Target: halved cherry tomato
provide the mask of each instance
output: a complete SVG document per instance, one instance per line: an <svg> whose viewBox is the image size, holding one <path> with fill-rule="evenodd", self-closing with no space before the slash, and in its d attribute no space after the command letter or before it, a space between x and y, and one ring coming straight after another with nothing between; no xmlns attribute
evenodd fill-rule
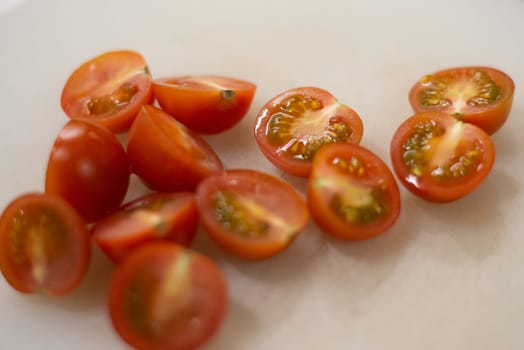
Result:
<svg viewBox="0 0 524 350"><path fill-rule="evenodd" d="M443 112L427 112L416 114L403 122L394 135L390 147L391 160L397 176L407 189L423 199L436 202L449 202L460 198L468 194L481 184L488 175L493 166L495 157L495 148L489 135L481 129L471 124L462 122Z"/></svg>
<svg viewBox="0 0 524 350"><path fill-rule="evenodd" d="M153 95L150 75L144 58L139 53L132 51L109 51L86 62L76 69L69 78L64 86L61 98L61 105L66 114L71 118L86 118L100 123L114 132L121 132L129 129L134 118L140 110L141 106L152 101Z"/></svg>
<svg viewBox="0 0 524 350"><path fill-rule="evenodd" d="M462 67L443 70L425 76L418 81L412 88L409 95L410 104L415 112L436 111L441 111L452 115L459 120L476 125L488 133L493 134L504 124L511 109L514 92L514 82L507 74L494 68L472 66L474 67Z"/></svg>
<svg viewBox="0 0 524 350"><path fill-rule="evenodd" d="M186 76L158 79L153 82L154 95L162 109L187 127L197 132L205 134L215 134L230 129L244 117L250 106L257 86L249 82L228 77L211 75L202 76Z"/></svg>
<svg viewBox="0 0 524 350"><path fill-rule="evenodd" d="M0 270L10 285L17 290L24 293L40 292L53 296L62 296L70 293L80 284L87 271L91 255L90 235L85 228L84 222L71 206L61 198L56 196L37 193L29 193L21 196L12 201L4 211L0 219Z"/></svg>
<svg viewBox="0 0 524 350"><path fill-rule="evenodd" d="M317 153L313 161L312 172L308 182L307 193L307 203L312 217L319 227L329 234L345 240L364 240L372 238L386 231L397 221L400 211L400 193L395 178L387 166L380 158L370 151L358 145L345 142L338 142L323 146Z"/></svg>
<svg viewBox="0 0 524 350"><path fill-rule="evenodd" d="M129 158L134 172L152 189L165 192L180 191L193 191L204 178L224 168L220 159L208 143L197 134L188 129L164 112L152 106L146 105L138 115L129 132L127 149Z"/></svg>
<svg viewBox="0 0 524 350"><path fill-rule="evenodd" d="M216 264L204 256L176 244L166 241L149 243L130 254L117 269L110 284L108 301L110 314L114 327L123 340L134 348L142 350L189 350L199 348L211 338L218 329L224 317L227 307L227 290L222 274Z"/></svg>
<svg viewBox="0 0 524 350"><path fill-rule="evenodd" d="M211 238L222 248L233 255L247 259L263 259L268 258L282 251L293 241L306 225L309 216L305 202L295 189L287 183L273 176L253 170L230 170L208 177L199 185L196 195L196 199L203 225Z"/></svg>
<svg viewBox="0 0 524 350"><path fill-rule="evenodd" d="M157 193L145 196L128 203L115 212L95 224L91 231L94 239L104 252L115 262L119 262L134 249L152 240L169 240L187 246L191 244L196 232L199 217L193 193L185 192L178 192L174 193Z"/></svg>
<svg viewBox="0 0 524 350"><path fill-rule="evenodd" d="M107 129L91 121L76 119L68 122L58 135L51 152L47 167L45 183L46 193L56 194L67 200L87 222L96 221L120 206L127 192L130 175L130 166L123 148L116 137Z"/></svg>
<svg viewBox="0 0 524 350"><path fill-rule="evenodd" d="M317 150L324 144L340 141L359 143L363 133L363 124L358 114L349 107L338 102L333 95L326 91L315 87L301 87L284 92L275 97L263 106L256 117L255 132L255 138L263 154L277 167L295 176L306 177L310 174L312 160Z"/></svg>

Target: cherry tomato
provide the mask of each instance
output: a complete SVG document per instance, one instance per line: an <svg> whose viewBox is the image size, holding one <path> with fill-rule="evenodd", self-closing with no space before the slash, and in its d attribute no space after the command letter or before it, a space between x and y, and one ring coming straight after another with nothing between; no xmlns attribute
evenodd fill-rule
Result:
<svg viewBox="0 0 524 350"><path fill-rule="evenodd" d="M391 160L397 176L407 189L424 199L436 202L449 202L463 197L480 185L488 175L493 166L495 157L495 148L489 135L481 129L471 124L464 123L443 112L426 112L416 114L403 122L394 135L390 147Z"/></svg>
<svg viewBox="0 0 524 350"><path fill-rule="evenodd" d="M287 183L273 176L253 170L238 169L226 171L206 178L199 186L196 193L196 199L203 225L211 238L224 250L236 256L246 259L263 259L268 258L284 250L304 228L308 220L308 214L305 202L295 189Z"/></svg>
<svg viewBox="0 0 524 350"><path fill-rule="evenodd" d="M257 86L249 82L228 77L208 75L210 76L186 76L158 79L153 82L154 95L162 109L187 127L199 133L208 134L215 134L230 129L244 117L250 106Z"/></svg>
<svg viewBox="0 0 524 350"><path fill-rule="evenodd" d="M409 96L410 104L415 112L434 111L441 111L452 115L459 120L476 125L488 133L493 134L504 124L511 109L514 92L514 82L508 75L497 69L486 67L462 67L443 70L423 77L412 87Z"/></svg>
<svg viewBox="0 0 524 350"><path fill-rule="evenodd" d="M47 168L45 184L46 192L58 195L66 199L80 214L88 222L96 221L113 210L119 207L127 192L130 174L130 166L123 148L115 136L107 129L93 122L78 119L69 121L58 135L51 152Z"/></svg>
<svg viewBox="0 0 524 350"><path fill-rule="evenodd" d="M256 117L255 132L255 138L263 154L277 167L292 175L306 177L310 174L312 160L316 152L322 145L339 141L346 141L359 144L363 133L363 124L358 114L349 107L338 102L333 95L326 91L315 87L301 87L284 92L275 97L263 106Z"/></svg>
<svg viewBox="0 0 524 350"><path fill-rule="evenodd" d="M93 227L91 232L95 241L101 248L113 261L118 262L133 250L147 242L160 239L170 240L187 246L191 244L196 232L199 217L193 193L185 192L175 193L158 193L145 196L128 203L112 214L98 222Z"/></svg>
<svg viewBox="0 0 524 350"><path fill-rule="evenodd" d="M365 148L358 145L345 142L338 142L323 146L317 153L313 161L312 172L308 182L307 191L307 203L312 217L319 227L329 234L345 240L364 240L372 238L386 231L397 221L400 211L400 193L395 178L385 163L377 156Z"/></svg>
<svg viewBox="0 0 524 350"><path fill-rule="evenodd" d="M62 296L70 293L80 284L87 271L91 254L90 237L81 218L69 204L60 197L37 193L29 193L21 196L12 201L4 211L0 219L0 268L8 283L17 290L24 293L40 292L53 296Z"/></svg>
<svg viewBox="0 0 524 350"><path fill-rule="evenodd" d="M219 328L227 308L227 290L222 274L216 264L204 256L169 241L149 243L130 254L117 268L110 284L109 293L109 311L114 326L119 335L134 348L142 350L189 350L198 348L208 341Z"/></svg>
<svg viewBox="0 0 524 350"><path fill-rule="evenodd" d="M64 86L61 98L61 105L66 114L71 118L87 118L100 123L114 132L121 132L129 129L134 118L140 110L141 106L152 101L153 95L150 75L145 60L139 53L131 51L111 51L96 57L86 62L76 69L69 78Z"/></svg>
<svg viewBox="0 0 524 350"><path fill-rule="evenodd" d="M197 134L188 129L164 112L152 106L147 105L141 110L129 132L127 149L129 158L135 173L153 190L168 192L179 191L193 191L201 180L210 175L223 169L222 162L208 143Z"/></svg>

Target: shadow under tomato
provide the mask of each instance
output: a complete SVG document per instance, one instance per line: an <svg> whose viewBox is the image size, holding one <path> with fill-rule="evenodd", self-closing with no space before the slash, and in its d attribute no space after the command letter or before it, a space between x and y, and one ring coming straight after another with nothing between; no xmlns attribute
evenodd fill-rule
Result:
<svg viewBox="0 0 524 350"><path fill-rule="evenodd" d="M495 254L508 229L507 224L511 211L521 210L513 203L521 189L516 178L496 169L494 169L487 179L476 190L465 197L454 202L442 204L426 203L425 207L426 213L436 219L443 224L438 230L431 230L437 234L445 234L452 238L462 250L472 257L481 260Z"/></svg>

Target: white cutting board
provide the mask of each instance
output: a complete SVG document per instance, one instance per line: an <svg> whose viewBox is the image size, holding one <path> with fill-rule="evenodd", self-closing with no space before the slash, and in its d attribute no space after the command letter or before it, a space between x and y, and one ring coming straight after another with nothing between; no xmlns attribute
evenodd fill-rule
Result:
<svg viewBox="0 0 524 350"><path fill-rule="evenodd" d="M390 163L387 147L395 129L411 112L406 98L410 87L423 74L448 67L464 65L491 65L506 71L516 82L515 104L505 127L494 136L498 156L493 172L477 191L462 200L447 205L427 203L402 190L403 213L395 227L385 235L368 242L353 244L326 238L311 223L286 253L265 262L247 263L230 258L213 247L201 231L196 248L214 257L224 270L230 287L230 309L224 324L206 350L327 349L339 350L482 349L524 350L524 176L523 138L524 122L524 0L468 1L265 0L175 1L41 0L1 1L0 28L1 173L0 205L3 209L13 197L30 190L42 190L48 154L59 128L68 120L59 107L60 92L69 74L82 62L105 51L124 48L140 51L147 59L154 77L203 73L230 75L256 82L258 90L250 112L240 125L224 134L207 138L228 166L259 169L284 178L304 190L304 182L276 170L260 153L252 136L254 115L268 99L287 89L303 85L318 86L328 90L360 113L366 126L362 143ZM105 308L106 287L113 267L97 250L89 275L78 291L63 300L17 294L0 278L0 349L52 349L56 350L127 349L112 329ZM129 198L144 191L135 180Z"/></svg>

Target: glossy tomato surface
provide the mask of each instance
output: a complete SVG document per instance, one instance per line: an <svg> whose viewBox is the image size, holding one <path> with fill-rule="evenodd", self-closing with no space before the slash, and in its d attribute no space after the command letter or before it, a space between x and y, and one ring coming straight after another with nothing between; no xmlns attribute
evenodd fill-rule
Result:
<svg viewBox="0 0 524 350"><path fill-rule="evenodd" d="M154 94L162 109L187 127L199 133L208 134L215 134L230 129L244 117L248 111L256 90L256 85L246 81L224 76L207 75L199 76L184 76L156 79L153 83Z"/></svg>
<svg viewBox="0 0 524 350"><path fill-rule="evenodd" d="M255 138L263 154L277 167L292 175L306 177L310 174L312 160L317 150L324 144L342 141L359 143L363 133L363 124L358 114L349 107L338 102L332 94L322 89L314 87L301 87L284 92L278 95L265 104L257 115L255 126Z"/></svg>
<svg viewBox="0 0 524 350"><path fill-rule="evenodd" d="M425 76L418 81L412 88L409 95L410 104L415 112L436 111L441 111L452 115L459 120L476 125L488 133L493 134L504 124L510 112L515 88L513 80L505 73L494 68L477 66L471 67L461 67L442 70Z"/></svg>
<svg viewBox="0 0 524 350"><path fill-rule="evenodd" d="M68 79L62 91L61 102L62 108L70 118L86 118L100 123L114 132L121 132L129 129L134 118L140 110L141 106L152 101L153 93L150 76L145 59L139 53L132 51L110 51L89 60L76 69Z"/></svg>
<svg viewBox="0 0 524 350"><path fill-rule="evenodd" d="M222 248L233 255L246 259L263 259L268 258L284 250L304 228L309 218L305 202L296 190L289 184L273 176L253 170L235 169L216 174L205 179L199 186L196 193L196 198L203 225L211 238Z"/></svg>
<svg viewBox="0 0 524 350"><path fill-rule="evenodd" d="M312 218L323 231L338 238L349 240L363 240L372 238L388 230L398 219L401 205L399 188L393 175L385 163L374 153L359 145L343 142L339 142L323 146L317 153L313 161L313 166L307 189L307 202Z"/></svg>
<svg viewBox="0 0 524 350"><path fill-rule="evenodd" d="M197 185L206 177L224 168L220 159L208 143L193 131L189 130L166 113L152 106L146 105L142 109L129 132L127 150L130 161L134 172L153 190L166 192L179 191L194 191Z"/></svg>
<svg viewBox="0 0 524 350"><path fill-rule="evenodd" d="M196 232L199 217L193 193L185 192L176 192L174 193L157 193L144 196L126 204L118 210L96 223L91 230L94 240L100 247L113 261L118 262L136 248L148 242L155 240L169 240L187 246L191 244Z"/></svg>
<svg viewBox="0 0 524 350"><path fill-rule="evenodd" d="M227 291L225 281L217 265L205 256L170 242L153 242L145 245L129 255L117 269L110 283L108 304L113 325L120 336L134 348L142 350L186 350L197 349L209 340L218 329L224 317L227 307Z"/></svg>
<svg viewBox="0 0 524 350"><path fill-rule="evenodd" d="M113 210L119 207L125 196L129 185L130 167L125 151L115 136L107 129L93 122L85 120L70 120L60 132L53 146L48 162L45 183L45 192L61 196L71 204L87 222L92 222L101 218Z"/></svg>
<svg viewBox="0 0 524 350"><path fill-rule="evenodd" d="M80 284L88 268L91 254L91 241L82 219L68 203L59 197L37 193L30 193L22 195L11 202L4 211L0 219L0 269L5 278L12 287L23 293L33 293L37 292L55 296L62 296L70 293Z"/></svg>
<svg viewBox="0 0 524 350"><path fill-rule="evenodd" d="M390 147L391 160L397 176L406 188L423 199L436 202L447 202L459 199L472 191L482 183L491 171L495 158L495 148L489 135L481 129L471 124L464 123L443 112L426 112L416 114L403 122L394 135Z"/></svg>

